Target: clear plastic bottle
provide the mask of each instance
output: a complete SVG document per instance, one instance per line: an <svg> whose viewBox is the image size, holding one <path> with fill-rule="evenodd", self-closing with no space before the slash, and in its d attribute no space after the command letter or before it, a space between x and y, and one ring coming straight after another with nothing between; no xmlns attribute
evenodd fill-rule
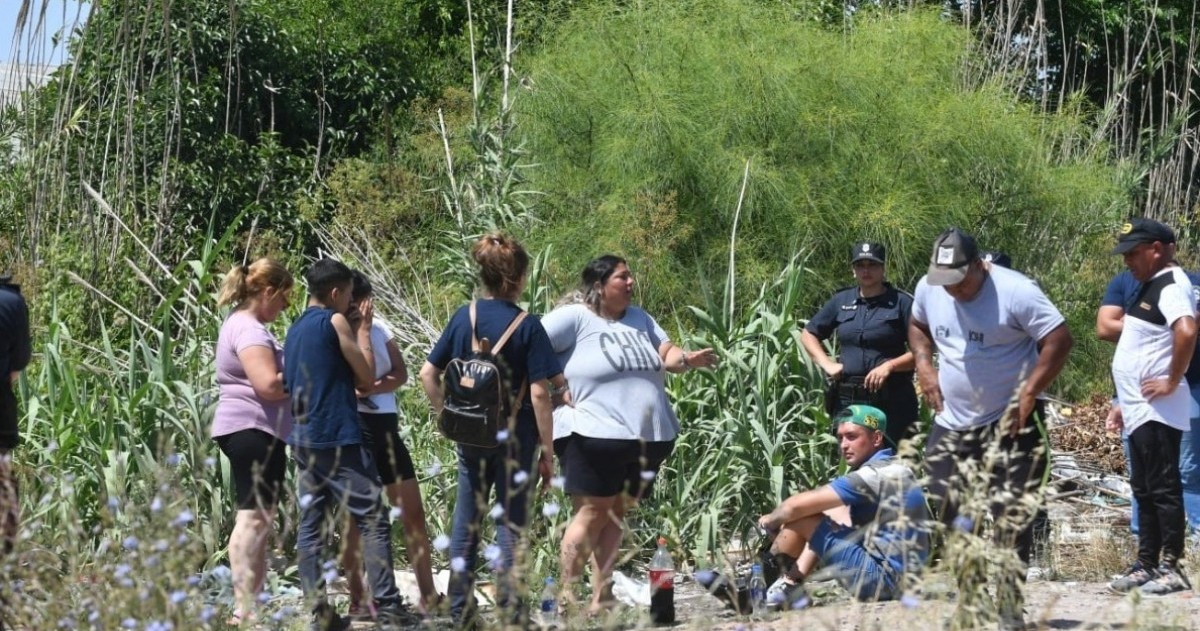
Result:
<svg viewBox="0 0 1200 631"><path fill-rule="evenodd" d="M751 570L751 577L749 586L751 605L754 614L761 614L767 611L766 593L767 587L761 565L753 564Z"/></svg>
<svg viewBox="0 0 1200 631"><path fill-rule="evenodd" d="M540 620L543 626L548 628L557 624L558 616L557 600L558 592L554 577L546 577L540 599Z"/></svg>
<svg viewBox="0 0 1200 631"><path fill-rule="evenodd" d="M675 569L672 558L666 546L668 541L663 537L659 537L658 546L649 566L649 580L651 591L651 598L650 611L652 622L656 624L673 624L675 620L675 609L673 597L674 592L673 588Z"/></svg>

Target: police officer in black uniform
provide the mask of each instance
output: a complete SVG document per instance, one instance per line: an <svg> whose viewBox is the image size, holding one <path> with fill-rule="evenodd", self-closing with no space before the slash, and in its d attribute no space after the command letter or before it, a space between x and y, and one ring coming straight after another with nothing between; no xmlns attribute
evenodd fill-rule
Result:
<svg viewBox="0 0 1200 631"><path fill-rule="evenodd" d="M860 242L851 247L851 264L856 284L838 290L805 327L801 337L804 349L832 381L826 407L831 415L852 404L869 404L880 408L888 415L888 438L896 445L912 431L918 412L918 403L913 381L914 359L907 347L907 330L913 297L886 282L884 273L885 249L880 243ZM833 361L821 343L836 333L840 349L840 361Z"/></svg>

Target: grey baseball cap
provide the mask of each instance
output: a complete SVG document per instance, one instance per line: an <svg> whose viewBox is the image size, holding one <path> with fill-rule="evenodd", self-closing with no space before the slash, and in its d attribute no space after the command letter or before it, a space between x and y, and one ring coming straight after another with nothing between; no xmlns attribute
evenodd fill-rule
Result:
<svg viewBox="0 0 1200 631"><path fill-rule="evenodd" d="M975 239L958 228L948 228L935 241L926 280L929 285L936 286L952 285L960 282L966 277L969 264L979 259L979 251Z"/></svg>

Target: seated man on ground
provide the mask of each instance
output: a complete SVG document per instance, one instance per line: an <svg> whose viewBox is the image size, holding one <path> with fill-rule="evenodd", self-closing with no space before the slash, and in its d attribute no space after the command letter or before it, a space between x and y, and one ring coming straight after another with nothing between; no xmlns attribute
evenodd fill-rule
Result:
<svg viewBox="0 0 1200 631"><path fill-rule="evenodd" d="M799 586L821 561L846 589L860 600L893 600L905 591L905 575L920 571L928 556L930 544L928 529L929 513L923 494L907 464L895 456L886 439L887 420L882 410L866 405L851 405L835 418L841 452L851 471L824 486L791 496L758 522L774 539L770 550L781 574L767 591L768 605L787 608L804 594Z"/></svg>

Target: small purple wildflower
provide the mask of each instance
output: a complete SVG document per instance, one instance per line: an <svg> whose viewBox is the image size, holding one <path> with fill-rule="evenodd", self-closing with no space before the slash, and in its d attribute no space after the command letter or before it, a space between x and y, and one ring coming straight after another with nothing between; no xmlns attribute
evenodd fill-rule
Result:
<svg viewBox="0 0 1200 631"><path fill-rule="evenodd" d="M180 512L172 522L172 525L178 527L185 526L191 523L195 518L194 514L189 510L185 508Z"/></svg>

